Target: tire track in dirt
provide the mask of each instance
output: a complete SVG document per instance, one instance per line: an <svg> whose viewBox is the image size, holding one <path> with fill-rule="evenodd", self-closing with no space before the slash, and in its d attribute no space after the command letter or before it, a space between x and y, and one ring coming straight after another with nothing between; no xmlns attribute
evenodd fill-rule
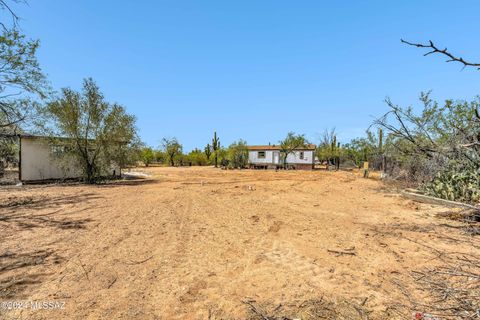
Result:
<svg viewBox="0 0 480 320"><path fill-rule="evenodd" d="M175 189L175 197L167 205L169 213L168 221L168 227L171 233L166 241L162 246L161 255L162 253L161 274L161 279L159 283L150 290L153 297L161 307L163 315L173 319L180 318L186 312L184 306L190 305L197 300L199 293L205 286L205 282L197 275L196 268L191 268L195 263L195 256L192 257L192 250L195 246L194 239L197 231L192 226L198 225L195 221L194 205L198 201L198 197L191 191L189 187L184 188ZM174 283L172 279L178 279Z"/></svg>
<svg viewBox="0 0 480 320"><path fill-rule="evenodd" d="M270 261L278 268L279 272L282 270L287 270L294 275L293 279L289 277L291 281L298 281L299 278L304 278L308 279L308 284L315 288L321 287L322 279L318 276L324 271L311 259L309 259L297 252L295 248L291 243L279 240L275 240L271 250L265 253L265 257Z"/></svg>

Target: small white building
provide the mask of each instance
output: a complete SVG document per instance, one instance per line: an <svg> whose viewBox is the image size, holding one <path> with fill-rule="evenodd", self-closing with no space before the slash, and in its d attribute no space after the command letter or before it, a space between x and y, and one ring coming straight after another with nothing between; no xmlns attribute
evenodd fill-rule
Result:
<svg viewBox="0 0 480 320"><path fill-rule="evenodd" d="M60 143L64 138L58 138L59 143L54 143L50 138L41 136L29 135L20 135L19 142L20 146L19 161L19 180L25 182L30 182L50 180L60 180L81 178L82 172L82 168L76 159L71 156L61 154L64 152L64 146ZM108 172L102 173L106 176L120 176L121 172L120 167L116 166L109 169Z"/></svg>
<svg viewBox="0 0 480 320"><path fill-rule="evenodd" d="M275 169L283 167L283 164L280 146L272 145L259 145L255 146L249 146L247 147L249 155L249 164L250 168L261 168L266 169L268 168ZM310 170L314 168L315 154L316 145L310 144L304 147L296 149L287 156L287 167L295 169L305 169Z"/></svg>

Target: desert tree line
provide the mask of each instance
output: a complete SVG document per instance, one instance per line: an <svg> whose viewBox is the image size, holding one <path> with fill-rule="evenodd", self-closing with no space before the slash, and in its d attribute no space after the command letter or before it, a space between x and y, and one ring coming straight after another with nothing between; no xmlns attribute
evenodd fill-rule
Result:
<svg viewBox="0 0 480 320"><path fill-rule="evenodd" d="M180 143L177 138L163 138L160 146L155 149L148 146L143 146L139 151L137 160L146 166L155 165L184 166L202 166L211 165L215 167L220 167L228 169L238 169L247 168L249 164L247 142L241 138L225 147L220 144L220 138L215 130L211 142L207 143L203 149L199 148L195 148L188 153L182 153L183 147ZM309 142L303 134L297 134L293 132L289 132L284 139L278 142L280 150L282 162L286 168L288 155L292 153L295 149L306 146Z"/></svg>
<svg viewBox="0 0 480 320"><path fill-rule="evenodd" d="M245 168L248 164L248 153L246 141L240 139L232 143L227 147L221 147L219 137L215 131L212 138L211 143L209 141L204 148L195 148L187 153L183 153L183 146L176 137L170 138L163 138L160 145L156 148L151 147L144 145L138 149L138 154L137 161L146 166L157 165L180 166L204 166L211 165L216 167L231 168Z"/></svg>

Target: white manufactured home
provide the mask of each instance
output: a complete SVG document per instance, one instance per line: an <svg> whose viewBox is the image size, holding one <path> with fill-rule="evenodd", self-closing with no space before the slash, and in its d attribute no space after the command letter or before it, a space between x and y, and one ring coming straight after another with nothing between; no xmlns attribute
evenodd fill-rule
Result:
<svg viewBox="0 0 480 320"><path fill-rule="evenodd" d="M259 145L255 146L248 146L249 162L250 168L265 169L277 169L283 167L283 161L280 146L270 145ZM315 154L316 145L310 144L303 147L295 149L292 153L288 154L286 161L288 168L297 169L305 169L310 170L314 168Z"/></svg>
<svg viewBox="0 0 480 320"><path fill-rule="evenodd" d="M25 182L35 182L51 180L56 180L75 179L81 177L82 171L78 162L72 157L61 155L64 151L61 141L66 138L57 139L56 143L48 137L29 135L20 135L19 138L20 151L19 156L19 180ZM119 167L113 165L108 171L103 173L106 176L119 176L121 172Z"/></svg>

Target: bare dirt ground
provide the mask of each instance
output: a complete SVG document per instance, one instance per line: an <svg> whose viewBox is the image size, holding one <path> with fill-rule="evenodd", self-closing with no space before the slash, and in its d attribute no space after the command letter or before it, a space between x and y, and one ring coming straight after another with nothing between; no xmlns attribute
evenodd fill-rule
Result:
<svg viewBox="0 0 480 320"><path fill-rule="evenodd" d="M435 259L439 252L480 255L479 242L462 242L468 237L454 222L434 216L449 209L405 200L376 179L362 179L359 173L314 171L227 171L211 168L146 168L152 175L149 179L92 186L80 185L53 185L0 188L0 302L13 301L65 302L63 308L45 310L22 308L15 310L0 309L0 318L14 319L261 319L267 313L302 319L320 318L321 308L332 311L324 318L353 319L406 319L391 307L407 302L405 291L421 302L424 298L417 290L410 272L439 263Z"/></svg>

